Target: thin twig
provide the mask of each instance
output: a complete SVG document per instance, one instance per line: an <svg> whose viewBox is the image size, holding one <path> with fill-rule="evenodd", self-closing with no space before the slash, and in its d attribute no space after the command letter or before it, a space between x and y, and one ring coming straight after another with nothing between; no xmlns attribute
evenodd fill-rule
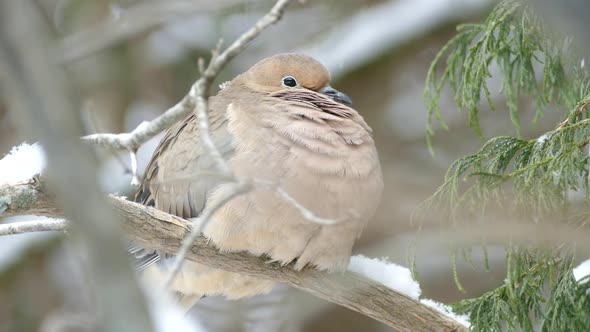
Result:
<svg viewBox="0 0 590 332"><path fill-rule="evenodd" d="M287 191L280 187L277 183L270 181L258 179L251 180L255 186L255 189L263 189L275 191L277 193L286 201L298 210L301 215L308 221L318 224L323 225L333 225L341 223L351 219L351 217L359 217L357 216L351 215L336 219L331 218L327 218L319 216L315 213L306 207L291 195Z"/></svg>
<svg viewBox="0 0 590 332"><path fill-rule="evenodd" d="M279 20L291 0L279 0L268 13L264 16L250 29L241 36L226 49L213 58L198 80L192 86L188 94L178 103L161 115L147 124L135 129L130 133L114 134L95 134L82 137L84 141L101 146L105 146L118 149L136 150L142 144L160 132L187 115L196 108L202 140L205 147L214 159L220 171L229 173L229 169L210 137L208 128L207 103L207 94L210 86L221 69L234 57L238 54L255 38L264 30Z"/></svg>
<svg viewBox="0 0 590 332"><path fill-rule="evenodd" d="M201 141L210 156L215 160L218 170L223 174L229 175L233 173L214 143L210 135L208 113L208 92L213 81L223 67L234 57L238 54L256 37L266 28L280 20L284 10L291 0L279 0L268 13L264 16L251 28L242 35L221 53L222 41L220 40L212 53L212 57L207 67L202 73L201 78L192 86L188 95L183 99L189 104L195 104ZM165 282L166 287L168 287L180 269L192 244L217 210L233 198L250 190L252 185L248 182L240 182L235 185L234 189L219 200L214 206L207 208L195 224L190 234L185 239L176 257L172 268Z"/></svg>
<svg viewBox="0 0 590 332"><path fill-rule="evenodd" d="M568 126L570 123L570 121L575 121L576 118L590 105L590 101L586 101L579 105L572 114L571 114L563 121L559 123L557 129L556 127L556 132L557 130L561 130Z"/></svg>
<svg viewBox="0 0 590 332"><path fill-rule="evenodd" d="M298 210L302 215L305 219L311 222L322 225L333 225L338 224L350 219L347 217L336 219L326 218L318 216L310 210L304 206L288 193L283 189L278 186L275 190L288 202Z"/></svg>
<svg viewBox="0 0 590 332"><path fill-rule="evenodd" d="M97 111L92 107L92 103L88 103L84 108L83 113L85 113L88 119L89 132L97 133L104 131L100 129L99 124L100 124L98 120ZM123 170L123 174L131 174L133 173L129 165L125 162L120 154L116 150L109 149L109 153L120 166Z"/></svg>
<svg viewBox="0 0 590 332"><path fill-rule="evenodd" d="M185 259L189 251L192 247L194 243L201 233L201 232L211 220L212 215L227 203L237 196L247 193L252 189L251 182L240 182L234 185L232 189L224 193L222 197L218 199L214 205L206 209L201 216L194 221L190 232L183 240L180 249L176 255L175 260L163 285L168 288L180 270Z"/></svg>
<svg viewBox="0 0 590 332"><path fill-rule="evenodd" d="M132 176L131 185L134 186L139 186L140 182L138 173L137 151L135 150L129 150L131 165L131 172Z"/></svg>
<svg viewBox="0 0 590 332"><path fill-rule="evenodd" d="M69 220L64 219L52 218L47 219L43 219L27 221L7 223L8 224L0 224L0 236L20 234L27 233L37 232L52 231L59 231L64 232L69 228L70 224Z"/></svg>

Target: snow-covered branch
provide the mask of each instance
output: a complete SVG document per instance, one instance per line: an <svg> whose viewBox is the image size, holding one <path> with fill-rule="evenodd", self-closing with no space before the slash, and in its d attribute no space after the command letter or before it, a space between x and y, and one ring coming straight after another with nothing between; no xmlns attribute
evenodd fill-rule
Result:
<svg viewBox="0 0 590 332"><path fill-rule="evenodd" d="M256 257L244 252L232 253L219 252L216 248L209 244L206 238L199 236L187 252L187 258L208 266L287 284L318 297L343 306L377 320L400 331L467 331L467 327L411 297L394 290L380 283L352 272L338 273L328 273L309 268L299 271L295 270L292 265L281 267L268 263L262 258ZM110 196L110 202L123 222L123 228L130 239L141 245L172 254L177 254L183 240L192 227L189 221L150 207L131 202L119 197ZM30 214L29 209L37 208L37 202L31 202L27 208L12 206L8 208L5 213L12 215L19 214ZM34 190L39 201L45 202L52 201L46 192L38 189L44 186L29 185L28 190ZM9 191L8 186L0 187L0 195ZM49 215L56 218L56 210ZM355 267L355 271L362 272Z"/></svg>

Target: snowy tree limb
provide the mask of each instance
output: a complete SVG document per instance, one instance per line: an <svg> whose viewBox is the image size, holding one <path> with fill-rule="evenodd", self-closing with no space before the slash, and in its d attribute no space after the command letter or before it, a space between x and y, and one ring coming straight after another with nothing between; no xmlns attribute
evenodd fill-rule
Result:
<svg viewBox="0 0 590 332"><path fill-rule="evenodd" d="M351 272L339 273L328 273L309 268L299 271L294 270L292 266L279 267L266 263L264 259L242 252L227 253L221 252L207 243L207 239L200 235L187 253L188 259L213 267L283 283L323 299L343 306L372 318L400 331L467 331L466 327L421 303L371 280ZM110 196L110 202L123 222L123 228L130 239L143 246L173 254L177 253L183 240L192 227L190 222L156 209L131 202L119 197ZM9 206L1 217L5 215L29 214L33 211L44 211L48 216L59 217L59 209L40 209L39 206L47 206L51 199L46 191L40 190L43 186L28 185L26 189L36 191L36 201L32 201L27 207ZM0 197L26 192L5 186L0 188ZM13 201L20 198L12 196Z"/></svg>
<svg viewBox="0 0 590 332"><path fill-rule="evenodd" d="M265 263L262 259L243 253L221 253L206 243L206 239L199 236L187 252L187 258L214 267L285 283L369 316L401 331L427 331L436 330L449 331L466 330L459 323L416 301L370 280L351 273L329 274L311 269L296 271L290 266L278 268ZM241 51L246 45L266 28L279 20L289 0L279 0L270 12L223 52L216 50L207 68L202 71L202 76L193 86L185 98L159 118L128 133L120 134L98 134L85 137L88 142L120 149L126 149L133 153L143 143L195 109L198 115L203 143L217 162L220 171L227 174L231 171L213 144L208 132L207 109L207 93L213 80L222 67ZM123 226L130 239L149 247L173 254L177 253L186 234L192 227L189 221L112 196L110 201L123 221ZM32 214L62 216L59 209L50 207L52 200L42 188L24 184L26 190L14 191L12 187L0 188L0 216L20 214ZM48 138L50 152L57 152L52 158L54 163L62 158L60 165L71 159L83 159L77 154L72 158L63 157L67 147L79 151L74 143L66 142L60 151L56 140L41 133ZM75 199L65 199L68 203L65 207L76 220L83 219L81 206L74 206ZM65 223L57 226L49 222L35 225L34 230L54 230L65 227ZM85 212L95 220L104 214L98 208L101 199L97 199L91 210ZM64 194L64 168L57 178L57 193L70 197ZM39 84L32 84L32 89L22 89L22 93L40 88L40 97L45 94L44 76ZM90 159L80 161L81 169L88 169ZM79 184L89 182L83 178L75 178ZM27 192L27 200L23 201L19 194ZM51 109L52 103L38 109ZM95 199L96 189L89 189ZM52 98L37 98L36 100L52 100ZM13 225L7 225L8 229L15 229ZM33 52L30 54L41 54L44 52Z"/></svg>

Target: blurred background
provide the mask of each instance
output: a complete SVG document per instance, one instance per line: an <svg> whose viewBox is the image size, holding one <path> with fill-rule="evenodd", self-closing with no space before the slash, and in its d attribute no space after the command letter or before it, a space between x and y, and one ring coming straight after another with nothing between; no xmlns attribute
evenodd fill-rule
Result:
<svg viewBox="0 0 590 332"><path fill-rule="evenodd" d="M406 267L413 243L416 248L416 266L424 296L446 303L476 296L501 284L504 277L504 253L501 246L488 248L491 271L484 271L482 250L475 246L472 251L473 267L459 259L457 272L467 292L459 292L453 280L450 241L440 233L446 231L436 218L425 219L421 234L417 237L418 223L411 223L411 217L417 206L435 191L452 161L478 149L484 143L468 127L466 114L457 113L451 91L445 89L440 105L451 130L437 132L434 140L435 158L429 153L425 140L426 109L422 98L427 70L436 53L453 36L457 23L480 22L486 16L494 2L487 0L327 0L293 3L282 20L259 37L221 73L212 93L216 93L218 84L230 79L264 57L281 52L299 52L311 55L326 65L333 75L332 85L351 96L355 106L373 129L385 179L385 190L379 210L355 248L355 253L373 257L385 257ZM136 1L132 0L38 0L46 19L53 28L70 76L82 99L82 114L87 133L108 132L117 133L130 131L142 122L153 119L181 99L198 76L197 60L201 57L209 59L210 51L221 37L228 45L272 7L273 1L203 0ZM274 294L282 309L288 311L293 331L388 331L387 327L361 315L294 290L278 289ZM240 315L241 306L258 304L267 300L254 299L229 303L220 299L208 298L194 311L212 331L238 331L247 319ZM128 154L99 149L101 168L99 178L103 191L133 196ZM0 157L9 152L12 147L30 139L17 131L6 103L0 100ZM526 119L534 116L534 109L522 112L523 137L534 137L555 126L562 114L556 111L547 113L535 128ZM482 111L482 123L486 136L515 134L507 116ZM10 256L23 241L36 241L40 236L0 237L0 255ZM161 135L142 146L138 154L140 170L145 167ZM491 78L492 98L497 104L497 113L504 112L499 83ZM265 315L262 310L248 315ZM263 325L250 330L264 331Z"/></svg>

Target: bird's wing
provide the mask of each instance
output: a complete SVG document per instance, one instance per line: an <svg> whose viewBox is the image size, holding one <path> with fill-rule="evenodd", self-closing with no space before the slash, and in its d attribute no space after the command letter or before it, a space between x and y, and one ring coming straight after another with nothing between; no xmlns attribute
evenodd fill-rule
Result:
<svg viewBox="0 0 590 332"><path fill-rule="evenodd" d="M208 193L211 189L219 184L228 181L216 173L214 160L203 147L201 143L196 116L192 114L186 118L172 126L168 131L156 149L146 169L143 181L139 190L135 197L135 201L148 206L152 206L171 214L186 218L193 218L198 216L204 208ZM212 112L210 118L210 134L214 143L221 154L226 160L230 158L234 151L231 137L228 131L224 114Z"/></svg>
<svg viewBox="0 0 590 332"><path fill-rule="evenodd" d="M142 183L135 197L136 202L185 218L191 218L198 217L204 208L209 191L221 183L228 181L216 174L214 160L201 145L197 119L193 112L183 120L178 122L169 128L154 152L152 158L145 171ZM227 129L225 110L227 106L211 98L211 107L209 123L210 133L212 139L220 153L226 160L230 158L234 150L231 137ZM161 259L163 254L153 250L143 248L131 243L128 248L137 269L142 270Z"/></svg>

